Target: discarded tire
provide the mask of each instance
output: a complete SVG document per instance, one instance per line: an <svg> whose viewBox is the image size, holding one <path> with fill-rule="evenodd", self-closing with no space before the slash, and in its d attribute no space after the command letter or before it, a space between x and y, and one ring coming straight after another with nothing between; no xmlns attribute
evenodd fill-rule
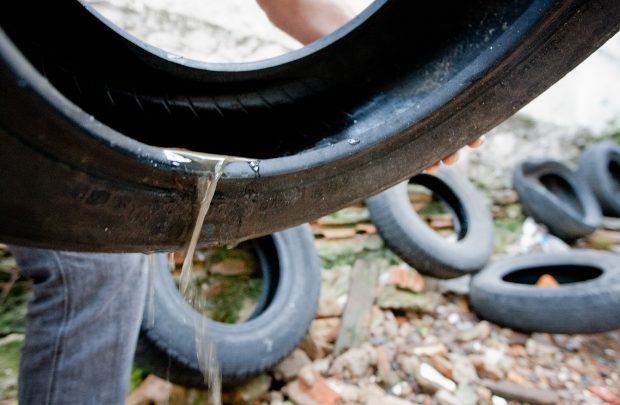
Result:
<svg viewBox="0 0 620 405"><path fill-rule="evenodd" d="M507 257L492 264L473 277L470 292L470 299L474 309L481 317L493 322L519 330L530 332L563 333L594 333L612 330L620 327L620 256L608 252L576 250L565 254L540 254L516 257ZM560 285L556 287L535 287L538 278L545 274L551 275Z"/></svg>
<svg viewBox="0 0 620 405"><path fill-rule="evenodd" d="M547 159L530 159L520 163L515 167L513 175L513 187L517 192L525 213L537 221L546 225L552 234L566 241L570 242L589 234L602 225L602 217L600 207L590 188L579 175L560 162Z"/></svg>
<svg viewBox="0 0 620 405"><path fill-rule="evenodd" d="M620 217L620 146L610 141L595 144L589 147L581 154L579 162L579 171L594 193L601 207L603 213L609 216Z"/></svg>
<svg viewBox="0 0 620 405"><path fill-rule="evenodd" d="M209 244L230 243L274 232L316 218L403 181L492 128L568 72L615 33L620 26L620 3L615 0L543 0L464 2L413 2L409 0L379 0L335 34L282 57L246 64L207 64L171 56L139 41L92 14L84 1L50 1L36 3L0 2L0 144L0 219L0 240L16 244L77 250L121 251L172 250L185 245L197 212L196 177L206 174L198 159L173 160L155 145L252 158L228 164L217 191L200 240Z"/></svg>
<svg viewBox="0 0 620 405"><path fill-rule="evenodd" d="M431 190L433 194L443 200L451 211L457 240L453 242L444 238L428 226L412 207L408 196L407 181L368 199L367 202L372 220L387 245L406 262L424 274L441 278L451 278L477 271L485 265L493 252L494 244L494 231L491 214L488 206L472 184L458 170L444 166L433 175L421 174L412 178L409 183L419 184Z"/></svg>
<svg viewBox="0 0 620 405"><path fill-rule="evenodd" d="M253 241L263 272L263 309L243 324L230 324L208 321L207 326L210 336L214 341L224 380L241 379L261 372L273 366L295 348L302 339L315 316L320 288L320 266L314 247L312 234L307 226L301 226ZM159 257L155 281L155 298L154 323L148 324L146 310L136 354L136 362L147 371L179 384L190 386L204 386L204 379L198 364L193 325L197 318L202 316L185 302L173 282L165 258Z"/></svg>

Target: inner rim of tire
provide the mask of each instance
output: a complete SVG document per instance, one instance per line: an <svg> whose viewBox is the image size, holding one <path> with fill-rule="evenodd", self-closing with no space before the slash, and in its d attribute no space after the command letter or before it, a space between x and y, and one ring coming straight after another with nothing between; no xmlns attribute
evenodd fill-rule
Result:
<svg viewBox="0 0 620 405"><path fill-rule="evenodd" d="M613 187L616 191L620 193L620 161L616 160L612 160L609 162L608 169L609 173L612 181Z"/></svg>
<svg viewBox="0 0 620 405"><path fill-rule="evenodd" d="M436 176L425 174L421 174L414 177L409 180L409 184L416 184L425 187L431 191L434 199L440 200L448 210L452 218L453 228L458 240L462 240L466 235L468 231L468 225L469 219L466 211L461 201L456 194L446 183Z"/></svg>
<svg viewBox="0 0 620 405"><path fill-rule="evenodd" d="M382 140L386 133L375 129L385 123L385 117L406 112L408 123L415 122L437 106L437 94L449 101L455 94L442 88L464 72L471 72L472 63L493 49L492 44L522 18L526 25L543 16L552 2L546 1L518 0L514 2L439 2L415 4L402 0L392 1L378 0L353 21L331 36L268 63L233 65L227 70L170 61L140 47L99 21L78 2L43 4L37 14L24 5L16 12L8 7L0 13L0 25L34 66L66 97L97 120L122 134L145 144L259 159L277 158L317 149L325 151L335 144L358 138L359 148ZM493 54L484 63L492 66L502 56ZM351 147L335 150L334 154L350 155ZM61 18L72 21L71 27L56 23ZM411 38L430 38L426 41L412 41Z"/></svg>
<svg viewBox="0 0 620 405"><path fill-rule="evenodd" d="M594 266L573 264L565 265L553 265L527 268L513 271L503 276L502 280L506 282L520 284L531 285L535 285L541 276L546 274L551 276L560 284L568 284L582 282L594 279L603 275L603 270Z"/></svg>
<svg viewBox="0 0 620 405"><path fill-rule="evenodd" d="M261 274L261 289L260 294L257 298L254 308L250 314L234 323L241 323L248 322L258 317L270 306L277 291L279 280L279 262L274 242L272 236L263 237L244 242L239 246L244 245L249 254L253 256ZM226 290L229 286L224 285L223 289L220 293L226 294ZM237 283L245 283L247 280L232 280ZM216 320L211 319L213 322L224 323L230 323ZM212 301L205 296L200 298L208 301ZM200 313L202 312L194 307L194 311ZM205 268L205 273L209 273L209 268ZM208 264L211 260L207 258L206 263ZM223 260L230 259L226 256ZM218 263L219 261L210 264L212 265ZM226 251L227 248L220 248Z"/></svg>
<svg viewBox="0 0 620 405"><path fill-rule="evenodd" d="M581 216L585 215L585 211L581 203L580 199L572 185L560 175L553 173L547 173L540 176L539 179L540 183L550 192L555 195L570 209L574 211Z"/></svg>

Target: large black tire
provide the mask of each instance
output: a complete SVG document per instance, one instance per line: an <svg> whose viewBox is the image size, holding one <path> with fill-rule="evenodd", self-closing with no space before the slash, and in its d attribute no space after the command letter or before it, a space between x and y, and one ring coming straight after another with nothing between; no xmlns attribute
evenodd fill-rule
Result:
<svg viewBox="0 0 620 405"><path fill-rule="evenodd" d="M592 232L602 225L602 216L600 207L592 191L582 177L562 163L554 160L546 159L529 159L516 165L513 174L513 186L519 196L524 212L540 223L546 225L552 234L566 241L571 242Z"/></svg>
<svg viewBox="0 0 620 405"><path fill-rule="evenodd" d="M613 330L620 327L620 256L607 252L576 250L568 253L558 254L540 254L516 257L507 257L492 264L473 277L470 290L470 300L475 311L483 318L501 325L528 332L567 333L595 333ZM561 284L557 287L535 287L535 283L542 274L550 274Z"/></svg>
<svg viewBox="0 0 620 405"><path fill-rule="evenodd" d="M465 176L455 169L444 166L433 175L421 174L412 178L409 182L422 185L431 190L434 194L442 199L451 210L458 240L453 242L444 238L428 226L412 207L407 192L407 181L368 199L367 202L372 220L388 247L406 262L425 275L441 278L453 278L480 270L487 262L493 252L494 244L494 231L491 213L485 201Z"/></svg>
<svg viewBox="0 0 620 405"><path fill-rule="evenodd" d="M594 193L601 207L603 213L609 216L620 217L620 146L611 141L597 143L587 148L581 155L579 161L579 171Z"/></svg>
<svg viewBox="0 0 620 405"><path fill-rule="evenodd" d="M37 2L4 1L0 3L0 207L0 240L21 245L82 250L119 251L171 250L185 245L196 215L196 181L205 171L196 163L170 160L157 145L254 158L255 162L237 161L227 166L201 236L202 243L232 243L303 223L397 184L478 137L550 86L613 35L620 26L620 2L613 0L432 1L377 0L366 11L332 35L283 57L247 64L217 65L169 57L95 16L87 6L74 0Z"/></svg>
<svg viewBox="0 0 620 405"><path fill-rule="evenodd" d="M300 226L253 241L263 269L270 278L263 286L262 309L246 322L239 324L225 324L207 320L207 328L215 345L224 380L237 380L257 374L272 367L293 350L301 341L316 313L320 288L320 264L315 250L312 233L307 226ZM154 323L149 325L149 315L146 309L136 354L136 362L147 371L178 384L189 386L204 386L204 379L198 364L193 325L201 315L190 306L179 293L171 277L166 260L159 256L154 282L155 286L154 297L155 302Z"/></svg>

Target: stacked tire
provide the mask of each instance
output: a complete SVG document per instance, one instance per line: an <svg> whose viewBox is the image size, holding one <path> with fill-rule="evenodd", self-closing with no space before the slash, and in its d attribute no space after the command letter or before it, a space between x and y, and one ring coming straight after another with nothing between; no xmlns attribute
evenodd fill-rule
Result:
<svg viewBox="0 0 620 405"><path fill-rule="evenodd" d="M386 244L407 263L424 274L439 278L453 278L476 272L486 264L493 252L494 244L493 224L490 209L484 200L467 178L456 169L444 166L434 174L420 174L409 180L368 199L367 203L372 220ZM432 191L434 197L443 201L450 210L457 235L457 241L447 240L429 227L411 205L406 188L410 183L421 185Z"/></svg>
<svg viewBox="0 0 620 405"><path fill-rule="evenodd" d="M234 382L260 373L274 366L297 346L304 336L316 314L320 288L320 263L314 247L314 239L309 227L305 225L254 240L252 246L259 260L263 277L263 289L257 311L246 322L238 324L226 324L206 319L186 302L177 289L171 275L165 255L157 256L154 284L154 321L146 308L136 353L136 361L144 370L181 385L196 387L205 386L205 380L197 354L194 325L206 322L207 334L214 344L223 379L228 382Z"/></svg>
<svg viewBox="0 0 620 405"><path fill-rule="evenodd" d="M482 317L496 323L527 332L568 333L595 333L613 330L620 327L620 256L615 253L581 249L558 253L544 254L540 253L499 259L472 278L470 296L473 308ZM580 155L578 170L572 170L561 162L549 159L529 159L516 166L513 178L524 212L545 225L553 235L569 242L590 234L602 225L602 214L620 217L620 147L612 142L600 142L589 147ZM551 286L545 286L544 276L553 280Z"/></svg>

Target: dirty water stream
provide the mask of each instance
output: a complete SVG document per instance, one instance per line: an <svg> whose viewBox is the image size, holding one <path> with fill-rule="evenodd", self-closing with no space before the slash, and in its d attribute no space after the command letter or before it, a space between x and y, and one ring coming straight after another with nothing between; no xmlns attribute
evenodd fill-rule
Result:
<svg viewBox="0 0 620 405"><path fill-rule="evenodd" d="M191 282L191 270L195 251L205 218L208 211L219 179L223 171L225 160L219 160L214 163L207 159L209 167L205 167L208 171L206 175L198 179L197 190L199 209L192 234L187 247L182 269L180 281L180 291L184 298L193 306L205 304L199 299L200 293L198 286ZM214 343L209 334L205 316L194 317L194 332L199 366L205 378L210 394L211 405L221 405L221 374Z"/></svg>
<svg viewBox="0 0 620 405"><path fill-rule="evenodd" d="M196 191L198 211L186 248L180 279L179 290L184 299L202 315L193 318L192 323L199 367L209 392L209 397L211 405L221 405L221 372L217 357L215 345L210 335L207 319L203 314L205 309L205 302L201 297L201 290L192 280L192 267L195 250L219 180L222 175L226 164L238 158L226 157L173 149L165 149L165 155L174 162L199 163L205 174L197 178ZM153 254L149 260L149 291L147 301L147 323L152 326L154 322L154 285L153 281L154 263Z"/></svg>

